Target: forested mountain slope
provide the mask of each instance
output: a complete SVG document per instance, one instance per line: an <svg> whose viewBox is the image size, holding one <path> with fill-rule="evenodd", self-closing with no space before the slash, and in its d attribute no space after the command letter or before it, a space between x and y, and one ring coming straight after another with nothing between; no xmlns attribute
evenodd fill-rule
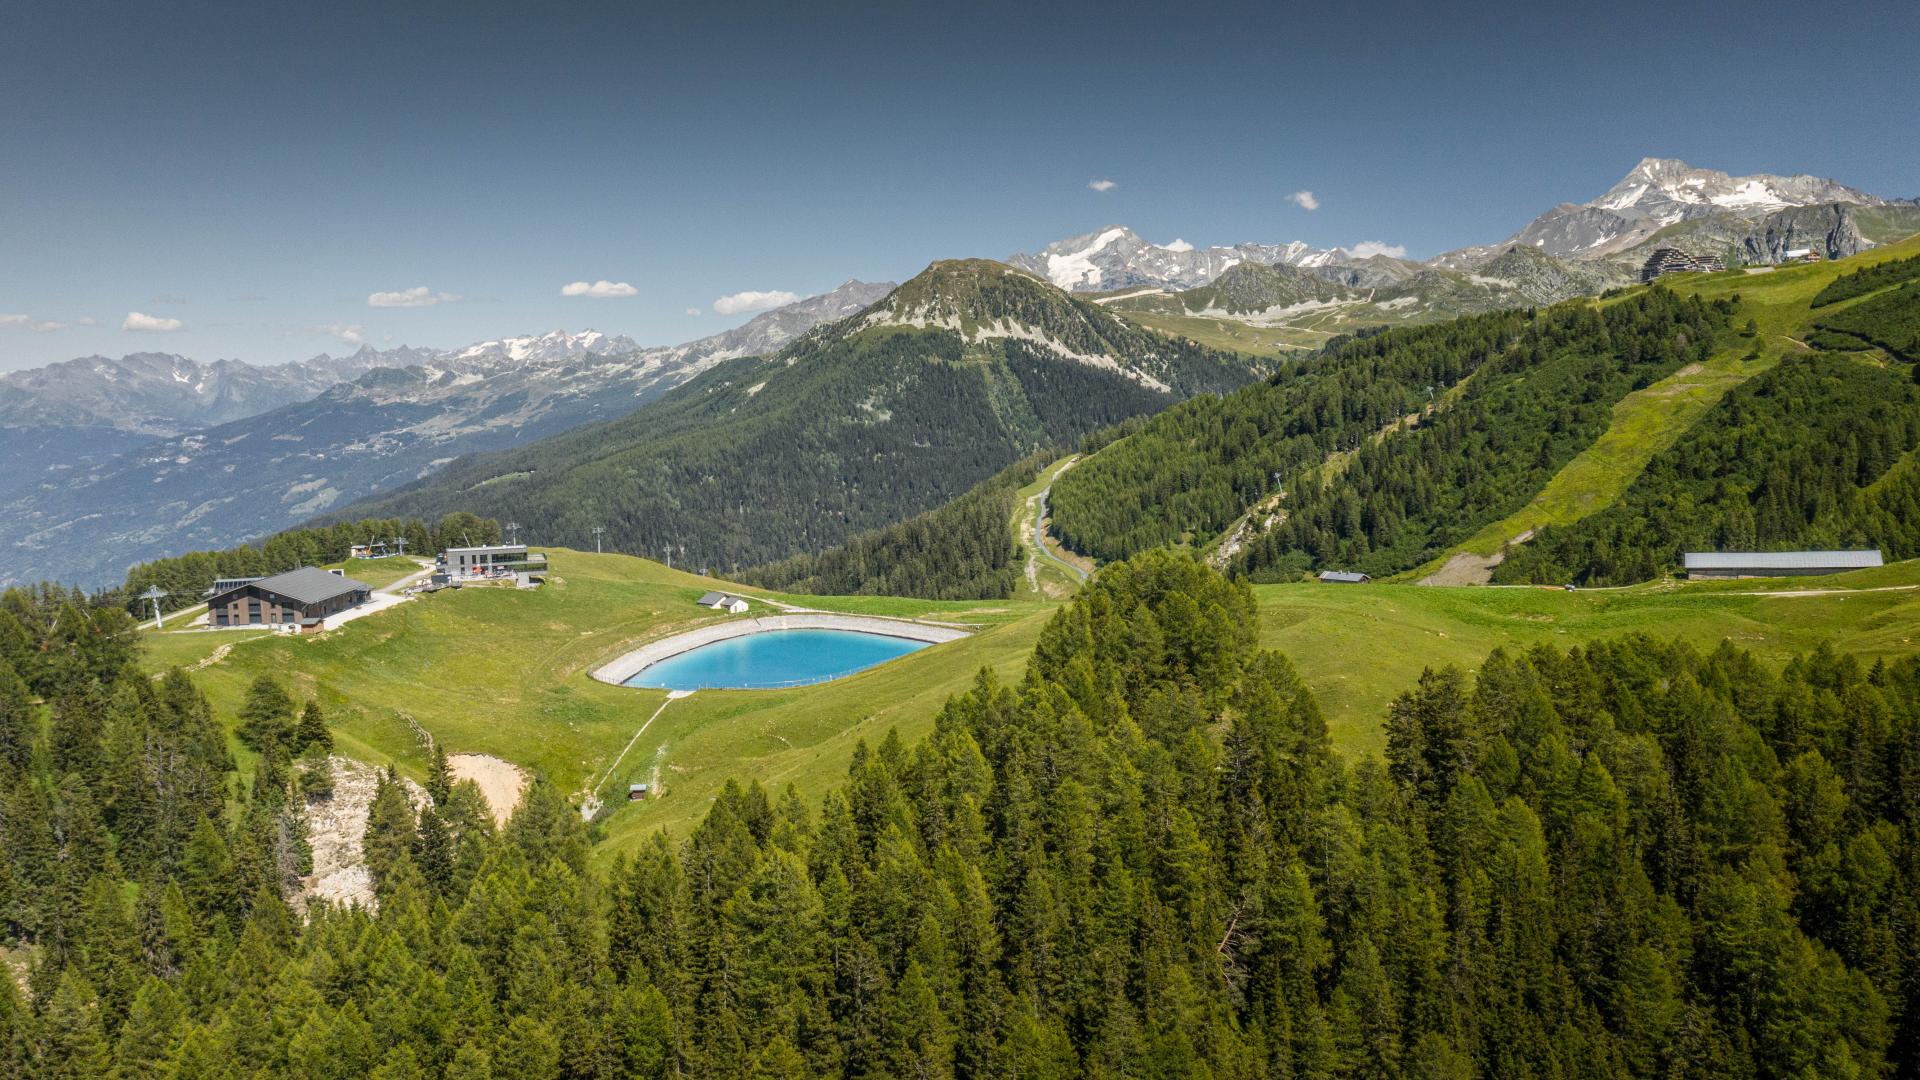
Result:
<svg viewBox="0 0 1920 1080"><path fill-rule="evenodd" d="M1244 547L1234 563L1258 581L1294 576L1309 567L1341 567L1383 576L1416 567L1485 524L1520 507L1572 458L1609 428L1615 402L1684 366L1710 357L1727 325L1730 305L1716 306L1655 289L1600 308L1577 303L1539 316L1513 345L1480 365L1453 401L1387 437L1366 442L1331 478L1316 472L1286 480L1281 521Z"/></svg>
<svg viewBox="0 0 1920 1080"><path fill-rule="evenodd" d="M1913 454L1920 445L1920 389L1904 369L1891 369L1837 356L1795 356L1734 391L1648 467L1615 504L1568 527L1543 529L1527 543L1510 547L1494 578L1502 582L1575 582L1594 585L1624 584L1657 577L1689 550L1758 550L1878 547L1891 559L1920 556L1920 473Z"/></svg>
<svg viewBox="0 0 1920 1080"><path fill-rule="evenodd" d="M516 451L467 459L390 498L342 510L340 517L436 515L457 509L517 520L542 541L591 546L596 525L612 549L672 555L686 564L730 571L824 548L944 504L1038 447L1063 445L1129 417L1158 411L1184 395L1231 389L1256 376L1252 361L1141 330L1026 273L992 262L938 263L859 315L816 330L774 356L728 362L620 421L572 431Z"/></svg>
<svg viewBox="0 0 1920 1080"><path fill-rule="evenodd" d="M1814 321L1815 332L1810 341L1817 348L1841 350L1879 349L1896 359L1911 364L1920 364L1920 282L1910 282L1843 308L1823 313Z"/></svg>
<svg viewBox="0 0 1920 1080"><path fill-rule="evenodd" d="M1023 458L948 503L907 520L849 538L844 544L818 553L804 553L739 574L741 581L787 592L808 594L905 596L932 599L988 599L1009 597L1017 584L1020 562L1019 546L1007 533L1018 490L1031 482L1054 455L1045 450Z"/></svg>
<svg viewBox="0 0 1920 1080"><path fill-rule="evenodd" d="M25 1077L189 1075L623 1077L1334 1076L1906 1076L1920 1054L1914 924L1920 917L1920 664L1911 657L1870 667L1825 649L1774 669L1729 646L1706 653L1637 636L1580 649L1488 655L1475 672L1431 670L1391 706L1385 767L1333 755L1317 705L1286 658L1257 648L1249 588L1164 551L1108 568L1044 629L1017 688L988 676L947 703L926 740L860 747L844 784L817 805L752 784L727 786L681 845L661 835L605 873L590 862L588 831L552 785L537 781L509 825L496 832L472 788L431 776L424 806L383 783L364 836L378 910L289 909L308 800L299 759L331 743L325 718L267 680L248 693L241 729L258 762L242 777L191 677L140 672L124 614L16 592L0 603L0 780L7 797L0 921L32 965L25 980L0 979L0 1074Z"/></svg>
<svg viewBox="0 0 1920 1080"><path fill-rule="evenodd" d="M1054 531L1073 549L1102 558L1120 558L1165 542L1208 542L1254 504L1281 489L1287 502L1314 508L1323 499L1349 500L1312 525L1360 552L1379 546L1412 545L1378 561L1398 564L1418 549L1445 542L1445 531L1530 493L1557 465L1605 428L1606 404L1709 350L1733 308L1727 301L1708 304L1655 288L1599 309L1580 301L1536 311L1510 311L1378 333L1289 364L1268 381L1220 398L1200 398L1170 410L1063 476L1054 491ZM1371 487L1362 501L1345 481L1325 491L1321 466L1336 457ZM1413 429L1380 441L1373 438L1393 425ZM1431 404L1438 406L1433 418L1408 422ZM1262 564L1277 563L1287 547Z"/></svg>

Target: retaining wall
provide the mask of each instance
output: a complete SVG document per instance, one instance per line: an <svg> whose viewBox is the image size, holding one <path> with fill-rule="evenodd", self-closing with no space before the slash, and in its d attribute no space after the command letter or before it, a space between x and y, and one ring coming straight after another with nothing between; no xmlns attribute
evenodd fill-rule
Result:
<svg viewBox="0 0 1920 1080"><path fill-rule="evenodd" d="M598 681L619 685L654 663L710 643L761 632L796 629L832 629L856 631L931 643L940 643L968 636L969 632L958 628L889 618L828 613L794 613L762 616L715 623L651 642L625 654L591 672L591 676Z"/></svg>

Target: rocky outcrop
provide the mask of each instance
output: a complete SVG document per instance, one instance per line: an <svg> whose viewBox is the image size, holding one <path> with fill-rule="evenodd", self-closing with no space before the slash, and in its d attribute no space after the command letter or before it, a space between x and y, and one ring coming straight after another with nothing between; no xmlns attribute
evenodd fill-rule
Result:
<svg viewBox="0 0 1920 1080"><path fill-rule="evenodd" d="M1856 255L1874 245L1862 235L1854 215L1846 204L1835 203L1824 206L1795 208L1771 215L1760 223L1761 227L1741 240L1740 245L1744 259L1750 263L1778 263L1786 251L1804 248L1812 249L1828 259L1842 258Z"/></svg>

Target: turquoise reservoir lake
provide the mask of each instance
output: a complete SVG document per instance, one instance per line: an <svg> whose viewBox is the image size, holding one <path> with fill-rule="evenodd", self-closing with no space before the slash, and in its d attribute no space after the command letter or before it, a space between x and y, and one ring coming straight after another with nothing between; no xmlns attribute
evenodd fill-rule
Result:
<svg viewBox="0 0 1920 1080"><path fill-rule="evenodd" d="M852 630L808 628L763 631L709 643L653 663L623 682L626 686L674 690L782 688L824 682L869 668L926 647L928 642Z"/></svg>

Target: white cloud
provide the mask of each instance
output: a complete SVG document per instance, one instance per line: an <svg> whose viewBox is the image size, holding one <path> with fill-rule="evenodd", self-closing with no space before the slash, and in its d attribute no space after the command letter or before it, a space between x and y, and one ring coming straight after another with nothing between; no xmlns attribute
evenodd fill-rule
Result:
<svg viewBox="0 0 1920 1080"><path fill-rule="evenodd" d="M358 345L366 342L366 335L363 326L334 323L332 324L303 327L303 331L310 334L332 336L350 344Z"/></svg>
<svg viewBox="0 0 1920 1080"><path fill-rule="evenodd" d="M684 309L687 316L699 316L703 314L703 309L696 307L688 307Z"/></svg>
<svg viewBox="0 0 1920 1080"><path fill-rule="evenodd" d="M638 291L633 285L623 282L614 282L602 279L595 282L578 281L564 285L561 291L563 296L572 297L605 298L621 298L636 296Z"/></svg>
<svg viewBox="0 0 1920 1080"><path fill-rule="evenodd" d="M53 320L37 320L25 314L0 314L0 327L9 328L24 328L35 332L46 333L67 329L67 324Z"/></svg>
<svg viewBox="0 0 1920 1080"><path fill-rule="evenodd" d="M122 327L125 331L148 332L166 332L182 330L185 326L180 319L154 316L136 312L129 312L123 321Z"/></svg>
<svg viewBox="0 0 1920 1080"><path fill-rule="evenodd" d="M458 301L460 297L453 294L436 292L423 285L396 291L382 291L371 293L366 302L370 307L383 308L420 308L433 306L440 303Z"/></svg>
<svg viewBox="0 0 1920 1080"><path fill-rule="evenodd" d="M1100 178L1090 181L1087 185L1089 189L1099 192L1106 192L1112 190L1118 186L1116 181L1106 178Z"/></svg>
<svg viewBox="0 0 1920 1080"><path fill-rule="evenodd" d="M1194 250L1194 245L1182 239L1177 238L1165 246L1165 250L1182 253Z"/></svg>
<svg viewBox="0 0 1920 1080"><path fill-rule="evenodd" d="M1349 249L1352 255L1357 258L1365 258L1375 256L1385 256L1398 259L1405 258L1408 251L1404 245L1390 245L1383 242L1370 240L1357 243Z"/></svg>
<svg viewBox="0 0 1920 1080"><path fill-rule="evenodd" d="M749 290L719 297L712 304L713 312L722 315L732 315L741 313L767 310L796 302L802 298L796 293L778 290L766 291L755 291Z"/></svg>
<svg viewBox="0 0 1920 1080"><path fill-rule="evenodd" d="M1289 196L1290 201L1302 208L1309 211L1317 210L1321 204L1312 191L1308 190L1301 190L1293 193Z"/></svg>

